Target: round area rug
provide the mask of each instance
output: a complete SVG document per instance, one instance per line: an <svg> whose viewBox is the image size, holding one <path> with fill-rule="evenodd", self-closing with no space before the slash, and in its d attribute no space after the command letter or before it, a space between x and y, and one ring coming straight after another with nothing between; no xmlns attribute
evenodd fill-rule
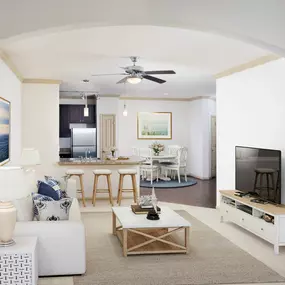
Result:
<svg viewBox="0 0 285 285"><path fill-rule="evenodd" d="M178 180L165 181L161 180L157 181L153 181L153 184L150 183L150 181L141 180L140 183L140 187L149 188L155 187L156 188L179 188L192 186L198 183L197 182L195 179L191 178L186 179L189 181L184 181L184 177L182 178L181 176L181 183L178 182Z"/></svg>

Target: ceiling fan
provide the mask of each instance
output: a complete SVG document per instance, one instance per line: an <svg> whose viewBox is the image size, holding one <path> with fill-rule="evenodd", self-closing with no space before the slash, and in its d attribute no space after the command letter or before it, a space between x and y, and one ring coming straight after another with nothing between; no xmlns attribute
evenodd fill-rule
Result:
<svg viewBox="0 0 285 285"><path fill-rule="evenodd" d="M132 56L130 58L133 64L132 66L122 67L120 68L124 69L125 73L109 74L95 74L91 76L120 75L125 75L125 77L117 82L117 84L125 83L127 82L132 84L136 84L140 82L141 82L142 79L146 79L160 84L167 82L164 80L150 75L169 74L176 74L175 71L171 70L162 70L148 71L144 71L144 68L140 66L137 66L136 63L138 59L138 57Z"/></svg>

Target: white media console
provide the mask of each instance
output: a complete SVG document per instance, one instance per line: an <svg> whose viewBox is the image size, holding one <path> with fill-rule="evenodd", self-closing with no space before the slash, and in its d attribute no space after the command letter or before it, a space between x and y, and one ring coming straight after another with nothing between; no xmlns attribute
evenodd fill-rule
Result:
<svg viewBox="0 0 285 285"><path fill-rule="evenodd" d="M220 208L221 218L221 222L225 221L229 221L234 223L240 226L256 235L274 245L274 250L275 254L279 254L279 246L285 246L285 205L278 206L270 204L262 204L251 202L253 198L247 197L240 197L235 195L236 190L220 190L221 198ZM274 217L274 222L267 222L262 218L265 214Z"/></svg>

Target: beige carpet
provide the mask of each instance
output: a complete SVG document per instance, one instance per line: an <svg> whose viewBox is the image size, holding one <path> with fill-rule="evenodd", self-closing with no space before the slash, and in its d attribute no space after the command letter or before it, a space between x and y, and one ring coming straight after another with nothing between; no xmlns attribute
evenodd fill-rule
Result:
<svg viewBox="0 0 285 285"><path fill-rule="evenodd" d="M178 211L178 213L191 222L192 226L190 237L190 253L187 255L182 254L160 255L136 256L123 257L121 247L116 237L111 234L111 213L89 213L83 214L83 219L86 226L87 234L87 273L83 276L74 277L74 285L105 285L109 284L124 285L167 285L206 284L255 283L280 282L284 282L285 279L262 263L254 258L219 234L184 211Z"/></svg>

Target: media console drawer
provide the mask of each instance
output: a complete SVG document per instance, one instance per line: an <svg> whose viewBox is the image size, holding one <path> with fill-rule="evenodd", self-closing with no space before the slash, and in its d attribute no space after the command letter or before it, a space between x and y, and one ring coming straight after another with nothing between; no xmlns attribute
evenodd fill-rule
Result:
<svg viewBox="0 0 285 285"><path fill-rule="evenodd" d="M263 237L267 240L271 242L274 242L276 238L276 228L273 224L267 223L259 218L255 218L255 220L253 224L252 225L252 230L258 235Z"/></svg>

